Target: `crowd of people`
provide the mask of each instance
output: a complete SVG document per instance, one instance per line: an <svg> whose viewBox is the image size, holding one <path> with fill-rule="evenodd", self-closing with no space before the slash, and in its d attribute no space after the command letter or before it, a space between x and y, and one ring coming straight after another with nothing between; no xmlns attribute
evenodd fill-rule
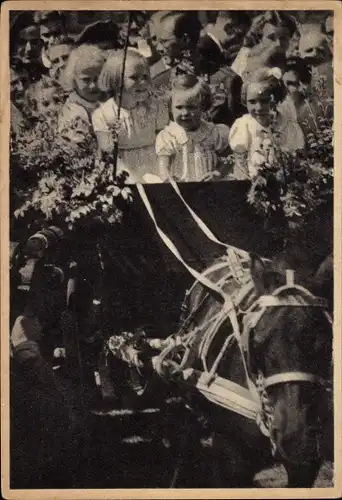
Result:
<svg viewBox="0 0 342 500"><path fill-rule="evenodd" d="M328 12L322 23L301 24L287 11L230 11L208 12L207 25L197 11L166 11L127 13L127 22L97 21L86 27L76 36L69 35L65 20L68 12L36 11L19 15L12 24L10 46L11 82L11 129L14 140L35 126L38 120L48 121L59 139L79 149L93 139L94 154L117 152L117 171L127 170L133 182L162 182L172 178L178 181L199 181L217 179L239 179L254 178L261 164L276 145L285 151L305 150L307 136L315 129L322 108L322 88L330 105L323 112L332 114L333 84L333 14ZM234 159L233 167L225 160L230 154Z"/></svg>

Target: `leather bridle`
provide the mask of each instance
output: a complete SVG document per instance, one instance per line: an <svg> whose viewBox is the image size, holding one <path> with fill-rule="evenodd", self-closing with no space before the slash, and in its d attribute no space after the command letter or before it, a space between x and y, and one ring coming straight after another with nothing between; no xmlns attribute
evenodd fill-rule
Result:
<svg viewBox="0 0 342 500"><path fill-rule="evenodd" d="M321 309L330 324L332 324L332 320L326 309L326 300L315 296L305 288L298 285L285 285L276 289L272 294L262 296L255 300L245 313L243 319L243 330L241 338L244 349L247 354L248 366L250 369L250 355L249 351L250 335L266 312L270 307L313 307ZM264 378L264 387L268 388L275 385L292 382L307 382L326 386L326 380L314 374L298 371L287 372L276 374Z"/></svg>
<svg viewBox="0 0 342 500"><path fill-rule="evenodd" d="M298 285L291 284L280 287L271 294L257 298L247 310L243 312L241 342L243 350L246 355L246 365L248 372L248 377L253 378L251 365L250 340L251 335L261 319L269 308L280 307L315 307L321 309L330 324L332 324L332 319L327 311L326 303L324 299L315 296L305 288ZM324 388L328 386L328 381L318 375L311 373L299 371L291 371L273 374L267 377L258 369L258 376L256 381L256 385L259 396L261 402L262 410L258 423L262 432L270 438L272 446L273 454L276 450L276 445L272 438L270 431L273 419L273 408L268 395L268 389L281 384L294 383L308 383L317 385Z"/></svg>

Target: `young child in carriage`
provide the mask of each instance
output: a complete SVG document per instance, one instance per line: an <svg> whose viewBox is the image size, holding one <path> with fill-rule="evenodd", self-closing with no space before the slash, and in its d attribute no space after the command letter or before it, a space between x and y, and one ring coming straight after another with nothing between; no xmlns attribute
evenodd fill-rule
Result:
<svg viewBox="0 0 342 500"><path fill-rule="evenodd" d="M173 81L172 98L171 104L173 119L158 135L156 141L156 151L163 180L167 180L170 176L178 181L189 182L196 182L210 179L220 174L216 171L220 154L224 156L227 152L229 146L228 141L229 129L226 125L210 123L203 119L204 113L211 105L211 94L209 86L202 80L193 75L180 75Z"/></svg>
<svg viewBox="0 0 342 500"><path fill-rule="evenodd" d="M248 113L237 119L231 128L229 135L229 143L235 158L234 172L231 176L235 179L250 179L256 176L261 165L267 161L272 163L275 159L275 150L278 146L281 151L293 152L304 149L305 141L303 132L296 120L291 120L279 110L279 106L284 100L286 96L286 89L282 79L282 71L278 68L269 68L263 67L255 71L244 83L242 89L242 99L246 104Z"/></svg>
<svg viewBox="0 0 342 500"><path fill-rule="evenodd" d="M70 92L69 96L61 110L58 117L58 131L61 137L73 144L79 145L83 144L92 133L91 116L94 110L99 106L99 102L102 96L97 84L98 78L105 61L105 54L101 49L95 46L85 44L78 47L71 52L67 65L64 72L63 86L66 91Z"/></svg>
<svg viewBox="0 0 342 500"><path fill-rule="evenodd" d="M120 104L121 77L124 55L122 50L114 52L107 59L100 74L98 83L101 90L111 96L107 101L102 104L92 115L92 122L100 151L109 153L113 153L116 140L118 141L118 172L127 171L130 175L130 182L160 182L158 163L154 148L156 134L168 123L168 112L167 105L163 102L158 100L151 95L151 87L150 70L146 59L133 48L128 48L123 83L122 99Z"/></svg>

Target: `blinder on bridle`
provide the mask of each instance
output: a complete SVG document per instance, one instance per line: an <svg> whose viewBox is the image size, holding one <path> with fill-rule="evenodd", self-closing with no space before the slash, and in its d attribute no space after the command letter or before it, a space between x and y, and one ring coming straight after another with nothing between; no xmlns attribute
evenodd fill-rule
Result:
<svg viewBox="0 0 342 500"><path fill-rule="evenodd" d="M327 303L325 299L315 296L304 287L297 285L290 279L287 284L276 289L272 294L260 296L253 303L244 313L242 321L243 326L241 339L243 347L245 351L247 360L247 366L250 374L256 377L256 372L261 370L256 369L255 359L252 359L251 348L252 341L257 345L259 350L273 333L269 332L265 335L261 332L257 333L256 328L261 319L269 308L280 307L313 307L321 309L330 324L332 324L332 319L327 311ZM314 374L298 371L290 371L283 373L276 374L268 377L264 377L263 381L265 389L274 385L292 382L308 382L320 385L326 386L326 381L322 378Z"/></svg>

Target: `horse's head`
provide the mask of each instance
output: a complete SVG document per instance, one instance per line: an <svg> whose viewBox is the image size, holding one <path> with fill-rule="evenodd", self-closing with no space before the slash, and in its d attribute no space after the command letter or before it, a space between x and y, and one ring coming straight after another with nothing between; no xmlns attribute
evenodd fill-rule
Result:
<svg viewBox="0 0 342 500"><path fill-rule="evenodd" d="M283 458L292 463L306 463L318 458L319 412L322 401L321 396L326 392L320 383L321 379L328 379L330 375L332 348L332 327L322 307L318 307L314 297L299 287L287 286L285 270L275 268L273 264L265 263L253 255L251 262L251 273L260 302L257 312L262 311L249 334L249 348L251 371L255 374L262 373L273 415L272 423L270 429L271 437Z"/></svg>

